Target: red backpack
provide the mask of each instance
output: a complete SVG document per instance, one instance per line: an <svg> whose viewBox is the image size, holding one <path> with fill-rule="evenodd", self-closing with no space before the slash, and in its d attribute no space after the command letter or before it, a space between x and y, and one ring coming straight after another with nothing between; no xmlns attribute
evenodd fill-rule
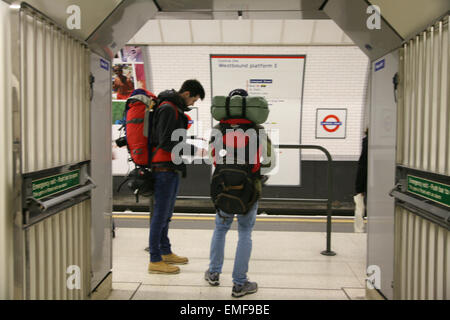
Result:
<svg viewBox="0 0 450 320"><path fill-rule="evenodd" d="M154 94L144 89L136 89L128 99L126 105L122 122L125 129L125 139L132 161L138 166L150 168L152 157L152 149L151 140L153 125L154 110L160 105L166 103L171 105L176 112L176 118L178 118L178 113L177 108L172 102L163 100L161 103Z"/></svg>
<svg viewBox="0 0 450 320"><path fill-rule="evenodd" d="M124 115L125 137L126 135L127 146L132 160L136 165L144 167L150 167L150 148L152 124L154 110L157 105L157 97L152 93L144 89L138 89L133 91L132 95L127 99Z"/></svg>

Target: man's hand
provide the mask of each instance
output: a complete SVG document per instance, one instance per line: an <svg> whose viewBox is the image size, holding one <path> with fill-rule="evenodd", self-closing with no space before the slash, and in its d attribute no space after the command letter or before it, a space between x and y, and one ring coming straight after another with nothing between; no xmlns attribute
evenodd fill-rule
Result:
<svg viewBox="0 0 450 320"><path fill-rule="evenodd" d="M208 152L206 149L202 148L198 148L196 154L194 155L198 156L203 157L207 156Z"/></svg>

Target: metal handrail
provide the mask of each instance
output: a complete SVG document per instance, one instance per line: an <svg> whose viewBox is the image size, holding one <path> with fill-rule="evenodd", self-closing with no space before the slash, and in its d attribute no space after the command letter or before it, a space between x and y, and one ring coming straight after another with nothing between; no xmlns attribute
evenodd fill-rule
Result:
<svg viewBox="0 0 450 320"><path fill-rule="evenodd" d="M402 202L419 209L420 210L414 210L414 212L423 218L427 219L444 227L444 228L448 228L450 224L450 211L440 208L429 203L425 200L418 199L407 194L401 191L397 185L389 194L390 196L395 198L398 201ZM425 212L426 214L421 213Z"/></svg>
<svg viewBox="0 0 450 320"><path fill-rule="evenodd" d="M331 155L327 149L321 146L313 145L273 145L274 148L285 149L314 149L322 151L326 155L327 159L327 185L328 183L327 211L326 246L326 250L322 251L321 254L327 256L335 256L337 253L331 250L331 244L332 222L332 210L333 188L333 180L332 176L333 172L332 167L332 159ZM153 208L153 195L150 199L150 207ZM150 209L150 219L151 219L152 214ZM148 251L148 248L144 249Z"/></svg>
<svg viewBox="0 0 450 320"><path fill-rule="evenodd" d="M327 227L326 231L327 235L326 240L326 249L320 253L323 255L330 256L334 256L337 254L333 251L331 251L331 239L332 225L331 221L332 217L332 204L333 192L332 163L332 159L331 155L326 148L316 145L274 145L273 144L274 148L285 149L314 149L322 151L326 155L327 159L327 172L328 188L327 211Z"/></svg>
<svg viewBox="0 0 450 320"><path fill-rule="evenodd" d="M39 207L43 212L53 207L73 198L91 190L95 188L96 188L95 182L94 184L92 180L93 179L88 178L89 182L89 183L74 190L63 194L59 196L46 201L42 201L32 197L27 198L27 200L33 201L37 203Z"/></svg>
<svg viewBox="0 0 450 320"><path fill-rule="evenodd" d="M326 202L329 200L325 199L315 199L295 198L268 198L262 197L258 200L275 201L282 201L284 202L289 201L293 202L296 201L300 201L309 202L307 201L314 202ZM179 200L202 200L202 199L206 200L210 200L212 198L209 196L177 196L176 199Z"/></svg>

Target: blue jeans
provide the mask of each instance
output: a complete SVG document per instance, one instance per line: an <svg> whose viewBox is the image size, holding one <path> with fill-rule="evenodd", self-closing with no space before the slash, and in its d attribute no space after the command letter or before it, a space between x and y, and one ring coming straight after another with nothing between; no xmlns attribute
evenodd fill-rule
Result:
<svg viewBox="0 0 450 320"><path fill-rule="evenodd" d="M162 260L161 255L171 254L171 245L168 236L169 223L172 216L178 190L180 176L175 172L154 172L154 203L150 227L149 243L150 253L150 262L157 262Z"/></svg>
<svg viewBox="0 0 450 320"><path fill-rule="evenodd" d="M247 276L248 268L252 247L252 243L251 234L255 223L258 206L258 201L252 207L246 215L237 215L238 223L238 242L236 251L232 276L234 283L241 285L248 281ZM221 273L224 260L225 238L234 218L234 214L227 214L220 210L216 213L215 224L215 228L211 244L210 253L210 260L209 271Z"/></svg>

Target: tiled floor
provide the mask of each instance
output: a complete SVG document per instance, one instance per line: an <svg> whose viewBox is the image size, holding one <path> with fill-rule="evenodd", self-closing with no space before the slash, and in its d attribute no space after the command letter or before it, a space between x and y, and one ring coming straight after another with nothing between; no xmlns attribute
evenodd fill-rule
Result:
<svg viewBox="0 0 450 320"><path fill-rule="evenodd" d="M365 299L364 283L366 262L366 233L332 233L332 250L338 254L332 258L319 254L325 249L326 239L325 233L308 232L253 231L253 247L248 276L251 281L257 281L259 288L258 292L239 299L277 300L320 299ZM175 275L148 274L148 253L144 251L148 240L148 228L121 228L116 231L116 237L113 241L113 291L108 299L173 300L215 300L232 299L231 294L232 283L231 276L235 249L237 242L237 231L230 230L227 236L224 267L220 287L212 287L203 279L204 271L208 268L209 246L213 230L181 229L171 229L169 233L173 251L190 259L189 264L180 266L181 272Z"/></svg>

